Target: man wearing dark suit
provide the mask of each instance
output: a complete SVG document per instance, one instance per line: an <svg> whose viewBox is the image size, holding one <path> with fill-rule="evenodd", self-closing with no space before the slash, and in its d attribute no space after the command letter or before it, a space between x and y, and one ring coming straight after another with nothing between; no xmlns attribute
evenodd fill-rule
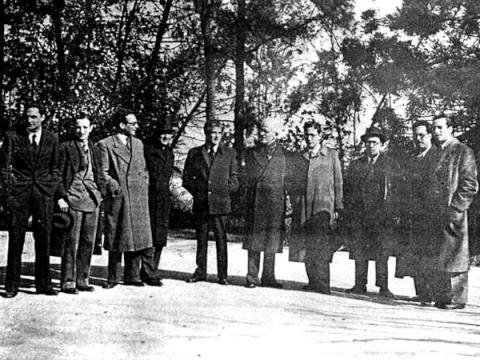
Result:
<svg viewBox="0 0 480 360"><path fill-rule="evenodd" d="M192 283L205 280L207 275L207 251L209 226L213 227L217 250L217 261L218 283L222 285L228 285L227 276L228 261L227 256L227 241L225 229L226 215L231 212L231 194L238 190L239 184L237 170L236 151L220 144L222 139L223 128L220 122L207 122L204 127L206 141L204 145L191 149L188 153L184 169L183 180L183 185L194 197L193 212L196 219L197 253L196 259L197 267L194 274L188 281Z"/></svg>
<svg viewBox="0 0 480 360"><path fill-rule="evenodd" d="M46 117L42 107L37 104L26 105L26 127L17 133L8 135L0 156L0 166L3 181L11 188L9 205L12 218L9 230L9 243L7 269L5 286L6 292L5 297L12 298L17 295L19 286L21 269L21 259L28 219L32 214L32 225L35 244L35 281L37 294L54 295L59 294L52 288L49 270L49 243L54 202L53 197L60 180L58 163L59 157L59 148L57 136L41 127Z"/></svg>
<svg viewBox="0 0 480 360"><path fill-rule="evenodd" d="M90 265L97 228L101 196L98 185L98 169L99 153L97 147L88 139L93 127L88 118L83 115L75 121L75 140L65 142L60 145L60 170L62 174L62 181L59 186L57 203L61 212L69 212L73 220L73 227L70 235L67 239L62 259L61 272L61 287L63 292L75 295L79 291L94 291L93 287L88 284Z"/></svg>
<svg viewBox="0 0 480 360"><path fill-rule="evenodd" d="M357 294L366 294L369 260L374 260L376 267L376 285L380 288L379 295L383 297L394 298L388 287L388 257L394 254L396 243L391 233L394 223L396 204L396 190L401 173L399 166L395 161L382 152L382 146L386 140L385 135L378 128L371 128L361 137L366 146L365 156L352 161L346 176L344 186L344 202L346 211L351 222L351 232L349 248L350 252L350 258L355 260L355 286L345 292Z"/></svg>
<svg viewBox="0 0 480 360"><path fill-rule="evenodd" d="M166 246L168 233L170 210L171 203L169 186L174 164L174 155L170 145L173 134L173 129L169 124L165 124L157 129L155 137L152 142L145 146L145 157L150 180L149 185L149 206L152 230L153 241L153 245L155 249L154 258L155 269L158 269L162 250Z"/></svg>

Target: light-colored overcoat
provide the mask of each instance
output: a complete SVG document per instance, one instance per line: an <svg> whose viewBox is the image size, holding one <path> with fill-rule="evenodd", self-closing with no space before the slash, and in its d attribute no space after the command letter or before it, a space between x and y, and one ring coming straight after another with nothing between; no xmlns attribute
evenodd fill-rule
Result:
<svg viewBox="0 0 480 360"><path fill-rule="evenodd" d="M131 137L131 150L123 143L118 135L114 135L101 140L98 144L101 156L101 168L99 174L101 190L105 203L105 237L104 246L107 250L120 252L135 251L147 248L152 246L152 238L148 198L149 177L146 166L143 143L135 137Z"/></svg>
<svg viewBox="0 0 480 360"><path fill-rule="evenodd" d="M454 139L446 144L440 151L440 157L435 170L435 182L432 190L438 201L437 207L439 211L438 222L432 224L432 242L437 241L438 256L434 264L437 270L448 272L464 272L468 270L469 266L468 228L467 211L478 189L476 162L471 148Z"/></svg>
<svg viewBox="0 0 480 360"><path fill-rule="evenodd" d="M330 230L334 227L334 211L343 209L343 184L341 167L337 151L322 146L317 153L310 158L309 153L304 154L303 162L306 169L297 173L297 176L305 177L303 191L299 194L292 194L292 235L289 246L289 261L304 261L305 249L308 241L314 241L319 250L318 254L323 258L330 261L336 248L336 238L331 231L321 231L319 217L320 213L326 211L330 216Z"/></svg>

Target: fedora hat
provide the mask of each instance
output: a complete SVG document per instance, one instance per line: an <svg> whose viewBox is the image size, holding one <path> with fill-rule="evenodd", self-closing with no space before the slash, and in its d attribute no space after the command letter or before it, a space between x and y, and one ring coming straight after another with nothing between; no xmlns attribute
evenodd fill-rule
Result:
<svg viewBox="0 0 480 360"><path fill-rule="evenodd" d="M386 141L386 137L384 133L379 128L375 127L371 127L369 128L368 128L365 134L361 136L361 140L365 142L368 139L372 137L378 137L383 144Z"/></svg>
<svg viewBox="0 0 480 360"><path fill-rule="evenodd" d="M55 232L56 231L63 231L65 232L70 230L73 226L73 221L74 221L73 217L70 213L66 213L58 212L53 214L52 221L52 226Z"/></svg>

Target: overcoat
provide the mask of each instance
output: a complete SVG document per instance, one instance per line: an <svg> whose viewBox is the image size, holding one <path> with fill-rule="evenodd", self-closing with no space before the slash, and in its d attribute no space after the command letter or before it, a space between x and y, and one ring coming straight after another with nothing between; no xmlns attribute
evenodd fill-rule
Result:
<svg viewBox="0 0 480 360"><path fill-rule="evenodd" d="M436 205L440 212L437 222L432 224L431 241L436 243L438 257L435 266L437 270L448 272L466 272L469 268L468 227L467 211L478 189L476 162L471 148L454 139L446 144L440 151L440 156L435 171L435 182L432 188L433 194L438 200Z"/></svg>
<svg viewBox="0 0 480 360"><path fill-rule="evenodd" d="M303 164L304 170L297 165L296 177L304 177L304 187L299 194L291 193L292 205L292 232L289 244L289 260L303 262L307 242L313 242L313 247L318 249L317 253L322 259L331 261L334 251L338 249L337 237L333 233L335 224L334 216L335 210L343 210L343 183L341 167L337 151L322 146L310 159L307 152L296 163ZM322 212L328 212L330 220L329 229L326 231L320 228L322 224L319 218Z"/></svg>
<svg viewBox="0 0 480 360"><path fill-rule="evenodd" d="M369 164L367 155L352 161L345 177L344 190L344 203L350 226L349 246L350 258L358 260L374 260L395 254L396 247L396 237L393 231L395 227L394 219L395 213L398 208L398 198L397 189L401 176L400 168L397 162L385 154L380 154L373 165Z"/></svg>
<svg viewBox="0 0 480 360"><path fill-rule="evenodd" d="M148 200L148 194L149 178L145 160L143 143L135 137L131 137L131 150L123 143L118 135L114 135L101 140L98 144L101 156L101 168L99 173L101 189L105 207L105 237L104 246L107 250L120 252L135 251L152 247L152 236Z"/></svg>
<svg viewBox="0 0 480 360"><path fill-rule="evenodd" d="M260 251L271 253L282 253L285 234L286 193L291 176L287 172L290 157L280 145L276 143L274 152L269 160L265 146L258 146L247 150L245 154L246 197L247 215L247 235L243 243L243 248L247 250Z"/></svg>
<svg viewBox="0 0 480 360"><path fill-rule="evenodd" d="M200 217L206 215L226 215L231 213L231 194L237 191L239 186L236 153L235 149L220 145L217 150L213 163L210 163L207 147L203 145L190 150L185 163L183 177L183 186L193 195L193 212L196 217Z"/></svg>
<svg viewBox="0 0 480 360"><path fill-rule="evenodd" d="M436 222L439 214L437 205L438 201L432 188L435 184L435 170L437 166L439 155L439 151L437 147L433 145L424 155L412 154L406 162L404 167L405 181L402 188L402 194L401 198L402 210L401 220L404 225L405 232L401 244L398 244L398 253L396 265L396 277L411 276L416 276L418 271L424 268L426 264L430 262L436 253L436 247L437 240L431 236L432 228Z"/></svg>
<svg viewBox="0 0 480 360"><path fill-rule="evenodd" d="M149 177L149 206L153 240L153 246L158 247L166 246L168 233L169 221L171 202L169 186L174 164L174 155L171 148L162 146L157 142L153 142L145 145L145 156Z"/></svg>

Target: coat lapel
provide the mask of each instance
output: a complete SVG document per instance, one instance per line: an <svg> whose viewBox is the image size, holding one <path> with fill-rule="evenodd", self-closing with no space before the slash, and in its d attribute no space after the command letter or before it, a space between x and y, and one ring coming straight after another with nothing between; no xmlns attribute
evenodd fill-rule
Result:
<svg viewBox="0 0 480 360"><path fill-rule="evenodd" d="M114 146L113 151L116 155L126 163L130 163L131 157L131 153L129 149L127 147L120 139L116 134L113 138L114 142ZM132 150L135 151L136 143L132 137Z"/></svg>
<svg viewBox="0 0 480 360"><path fill-rule="evenodd" d="M32 157L31 146L27 135L21 134L23 135L21 135L17 137L18 141L18 144L20 148L19 155L21 155L28 164L33 168L36 161L37 160Z"/></svg>
<svg viewBox="0 0 480 360"><path fill-rule="evenodd" d="M206 145L201 147L201 152L203 160L204 160L206 165L207 165L207 169L211 167L209 155L208 153Z"/></svg>

